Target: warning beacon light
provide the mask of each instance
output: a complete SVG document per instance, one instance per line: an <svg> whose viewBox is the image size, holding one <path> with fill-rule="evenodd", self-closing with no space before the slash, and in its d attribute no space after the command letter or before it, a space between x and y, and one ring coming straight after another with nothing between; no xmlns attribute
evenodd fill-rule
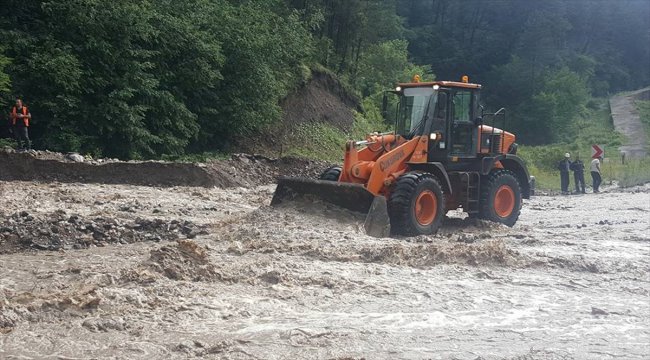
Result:
<svg viewBox="0 0 650 360"><path fill-rule="evenodd" d="M469 77L467 75L463 75L461 78L461 81L464 83L468 83L469 81Z"/></svg>
<svg viewBox="0 0 650 360"><path fill-rule="evenodd" d="M413 76L412 81L414 83L419 83L421 82L421 78L419 74L417 74Z"/></svg>

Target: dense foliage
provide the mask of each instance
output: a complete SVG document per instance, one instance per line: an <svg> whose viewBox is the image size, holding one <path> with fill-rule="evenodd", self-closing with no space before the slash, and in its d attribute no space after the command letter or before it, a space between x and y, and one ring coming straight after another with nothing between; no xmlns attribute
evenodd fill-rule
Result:
<svg viewBox="0 0 650 360"><path fill-rule="evenodd" d="M24 96L34 115L32 134L38 146L63 151L77 151L124 158L144 158L225 149L233 137L251 133L279 120L282 114L277 102L310 77L310 69L324 65L362 96L368 114L375 114L383 90L420 72L427 79L458 79L463 73L486 86L483 100L489 109L508 107L510 126L524 143L537 144L568 140L578 135L589 98L650 84L650 2L643 0L607 1L577 0L568 1L400 0L112 0L6 0L0 10L0 104L6 108L15 96Z"/></svg>
<svg viewBox="0 0 650 360"><path fill-rule="evenodd" d="M2 50L0 47L0 93L6 93L10 91L10 79L8 75L6 74L5 69L8 64L9 64L9 60L6 56L2 55Z"/></svg>
<svg viewBox="0 0 650 360"><path fill-rule="evenodd" d="M280 13L282 2L248 2L238 5L223 1L197 0L178 1L170 0L149 1L143 0L51 0L47 1L13 0L0 9L2 36L7 42L5 53L12 61L7 70L13 81L14 95L25 97L34 115L33 134L42 146L60 150L74 150L124 158L154 157L163 154L178 154L190 149L218 148L225 145L230 136L254 129L279 117L278 102L301 76L300 65L311 52L310 36L296 15L290 12Z"/></svg>
<svg viewBox="0 0 650 360"><path fill-rule="evenodd" d="M309 14L323 14L325 20L315 35L326 46L324 63L349 79L367 96L374 92L364 83L371 77L380 80L375 86L389 87L382 67L368 58L394 58L395 41L407 40L409 61L428 67L438 79L455 80L468 73L470 80L484 84L484 101L492 111L506 106L511 121L509 127L526 143L540 144L573 139L579 131L575 121L588 114L583 110L591 95L604 97L609 93L650 85L650 2L643 0L604 1L582 0L550 0L542 1L508 0L493 1L477 0L390 0L374 1L352 0L325 0L315 1L293 0L293 5ZM404 65L391 64L387 68L395 70L407 69Z"/></svg>

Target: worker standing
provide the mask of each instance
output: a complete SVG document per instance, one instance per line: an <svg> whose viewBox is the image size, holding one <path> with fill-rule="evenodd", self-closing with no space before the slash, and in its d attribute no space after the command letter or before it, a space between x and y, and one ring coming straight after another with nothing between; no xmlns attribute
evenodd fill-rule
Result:
<svg viewBox="0 0 650 360"><path fill-rule="evenodd" d="M571 164L570 157L570 153L565 153L565 158L558 163L558 169L560 172L561 184L561 188L562 194L569 194L569 172Z"/></svg>
<svg viewBox="0 0 650 360"><path fill-rule="evenodd" d="M601 172L601 163L602 157L598 157L600 158L595 158L591 161L591 165L590 168L593 184L593 192L595 193L599 193L599 187L602 181Z"/></svg>
<svg viewBox="0 0 650 360"><path fill-rule="evenodd" d="M28 130L29 126L29 122L31 118L31 115L27 107L23 105L22 99L18 98L10 114L10 118L13 132L18 145L18 150L31 150L31 142L29 138Z"/></svg>
<svg viewBox="0 0 650 360"><path fill-rule="evenodd" d="M574 174L574 181L575 185L576 193L580 193L584 194L586 193L586 189L584 175L584 164L579 158L572 162L570 167Z"/></svg>

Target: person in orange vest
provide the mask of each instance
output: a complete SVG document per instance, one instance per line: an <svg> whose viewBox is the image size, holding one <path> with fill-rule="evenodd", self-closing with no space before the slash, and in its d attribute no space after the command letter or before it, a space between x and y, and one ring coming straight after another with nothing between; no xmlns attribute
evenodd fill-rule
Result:
<svg viewBox="0 0 650 360"><path fill-rule="evenodd" d="M18 144L18 150L31 150L31 142L29 138L28 130L29 126L29 122L31 118L31 114L26 106L24 106L21 99L17 99L15 105L12 109L10 114L10 118L13 131L15 138Z"/></svg>

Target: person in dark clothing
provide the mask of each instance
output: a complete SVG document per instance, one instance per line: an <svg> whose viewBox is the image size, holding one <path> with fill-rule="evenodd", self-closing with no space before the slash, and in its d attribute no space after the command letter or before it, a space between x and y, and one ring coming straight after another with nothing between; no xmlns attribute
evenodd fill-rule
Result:
<svg viewBox="0 0 650 360"><path fill-rule="evenodd" d="M569 189L569 171L571 166L570 155L569 153L565 153L565 158L558 163L558 170L560 171L561 183L561 189L563 194L568 194L569 192L568 187Z"/></svg>
<svg viewBox="0 0 650 360"><path fill-rule="evenodd" d="M575 185L576 193L580 193L584 194L586 193L586 189L584 175L584 165L580 159L576 159L576 161L572 162L570 167L574 174L574 181Z"/></svg>
<svg viewBox="0 0 650 360"><path fill-rule="evenodd" d="M21 99L17 99L15 105L11 110L10 117L12 128L13 133L18 144L18 150L31 150L31 142L28 134L29 122L31 118L31 114L26 106L24 106Z"/></svg>

